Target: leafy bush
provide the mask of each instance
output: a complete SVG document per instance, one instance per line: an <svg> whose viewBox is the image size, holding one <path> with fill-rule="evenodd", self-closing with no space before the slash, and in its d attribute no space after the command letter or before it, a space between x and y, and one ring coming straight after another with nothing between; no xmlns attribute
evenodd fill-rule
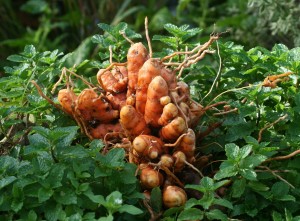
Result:
<svg viewBox="0 0 300 221"><path fill-rule="evenodd" d="M6 156L1 156L1 208L3 220L36 220L43 217L48 220L93 220L99 217L105 217L107 213L107 220L112 219L114 213L127 213L135 215L142 213L142 211L132 205L126 204L126 202L137 202L142 196L137 190L137 180L134 174L136 167L131 164L124 163L125 151L122 149L114 149L104 156L99 153L103 145L99 140L95 140L89 144L88 148L85 148L79 144L71 145L77 134L78 128L74 126L66 127L58 127L52 130L39 126L31 128L33 133L28 136L29 141L29 145L23 147L20 154L17 158Z"/></svg>
<svg viewBox="0 0 300 221"><path fill-rule="evenodd" d="M213 45L216 52L183 71L181 78L189 84L193 98L206 107L219 102L227 102L227 109L210 109L202 118L197 128L197 160L195 165L205 176L199 180L194 180L186 185L186 189L197 190L197 196L191 197L183 207L173 208L166 210L161 206L161 193L159 189L153 189L151 196L151 211L163 220L195 220L199 219L218 220L238 219L243 220L298 220L300 212L299 208L299 190L300 182L298 161L300 104L298 76L300 67L300 47L290 49L282 44L276 44L271 50L261 47L245 50L241 45L220 41ZM125 161L125 150L116 147L103 154L104 144L98 140L89 141L79 130L76 123L42 98L30 82L34 79L43 89L43 93L52 98L57 103L56 96L50 93L64 66L69 64L70 69L95 83L95 68L107 66L108 54L104 50L99 53L101 60L81 60L72 64L74 58L80 51L64 55L57 50L53 51L40 52L32 45L27 45L22 53L8 56L11 66L5 68L6 75L0 79L1 121L0 193L0 218L6 220L149 220L149 210L142 205L143 195L135 175L136 166ZM152 41L164 45L156 55L164 55L196 44L201 29L165 24L166 35L155 35ZM94 42L105 46L114 45L116 60L122 61L129 46L120 35L120 30L132 37L141 37L122 23L115 25L102 24L98 25L106 33L92 37ZM83 84L78 80L75 87L84 88ZM277 83L270 88L267 83ZM279 74L293 72L283 76ZM272 75L278 75L273 81Z"/></svg>
<svg viewBox="0 0 300 221"><path fill-rule="evenodd" d="M300 8L298 2L293 0L283 2L275 1L270 1L252 0L248 2L248 7L253 17L257 17L255 31L260 37L258 38L266 38L271 35L274 38L270 40L266 40L266 43L280 42L291 46L295 46L299 45L300 41L299 28L298 20L296 15L300 13Z"/></svg>

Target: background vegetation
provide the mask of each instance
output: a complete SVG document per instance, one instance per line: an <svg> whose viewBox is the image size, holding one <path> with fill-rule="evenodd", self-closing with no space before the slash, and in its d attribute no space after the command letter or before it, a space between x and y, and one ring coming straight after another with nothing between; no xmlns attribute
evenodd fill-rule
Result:
<svg viewBox="0 0 300 221"><path fill-rule="evenodd" d="M80 133L76 124L70 118L48 104L37 92L30 81L35 79L48 96L55 98L50 92L63 67L71 68L93 83L98 68L104 65L107 58L107 48L104 43L110 44L110 35L97 25L104 22L117 31L121 22L126 22L128 28L144 36L144 17L149 16L149 31L153 39L154 51L159 55L177 49L177 45L160 36L173 37L182 42L181 33L169 33L165 28L165 24L170 23L179 26L186 24L191 28L199 28L203 31L194 35L186 44L192 44L206 41L210 33L228 31L218 42L219 52L207 57L198 64L184 71L182 79L190 85L193 98L205 106L220 101L227 101L232 108L237 108L238 112L224 116L214 115L214 111L208 112L201 121L197 129L199 137L197 148L198 158L207 163L197 165L206 177L187 188L199 190L204 196L200 199L191 198L185 207L162 211L159 189L154 190L151 196L153 211L162 215L162 220L293 220L299 220L300 185L298 148L299 144L300 95L299 88L300 53L299 0L280 1L274 0L221 0L139 1L131 0L73 1L69 0L53 1L38 0L18 1L3 0L0 6L0 19L4 25L0 26L0 108L0 154L0 220L114 220L149 220L150 214L140 201L144 197L140 192L139 182L134 175L136 167L124 161L125 153L122 149L113 149L105 155L99 154L105 145L99 140L90 141ZM262 81L268 76L282 73L292 71L292 75L280 82L276 88L262 87ZM118 59L122 60L129 45L117 39L114 43L120 52ZM223 124L204 138L200 136L203 131L217 124ZM76 81L76 87L79 91L85 85ZM276 156L290 156L285 159L277 159Z"/></svg>
<svg viewBox="0 0 300 221"><path fill-rule="evenodd" d="M81 45L85 49L82 56L95 56L95 48L90 42L89 37L100 32L96 25L101 22L114 25L122 21L126 22L135 30L141 34L144 30L144 17L148 15L150 22L149 28L152 35L163 32L163 24L172 23L179 26L185 24L203 29L203 37L214 31L231 30L224 38L240 43L248 49L258 45L265 47L269 49L276 43L282 43L291 48L299 44L300 40L298 16L300 9L298 0L279 1L275 0L197 0L163 0L158 2L154 0L147 1L127 0L76 1L66 0L51 1L41 0L16 1L2 0L0 7L0 18L3 24L0 28L0 38L1 60L0 67L3 67L7 56L23 49L26 44L34 44L39 51L58 49L67 53L73 51Z"/></svg>

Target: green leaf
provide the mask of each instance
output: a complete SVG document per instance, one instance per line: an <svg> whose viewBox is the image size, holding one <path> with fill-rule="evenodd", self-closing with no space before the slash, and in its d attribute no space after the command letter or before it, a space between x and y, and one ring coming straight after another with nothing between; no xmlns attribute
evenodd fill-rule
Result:
<svg viewBox="0 0 300 221"><path fill-rule="evenodd" d="M32 165L33 163L34 168L36 171L40 171L41 173L45 173L49 171L50 170L53 163L53 159L50 153L46 152L42 151L44 152L39 152L37 157L32 160Z"/></svg>
<svg viewBox="0 0 300 221"><path fill-rule="evenodd" d="M124 159L125 155L125 150L121 148L115 148L111 150L110 150L106 156L106 159L113 164L114 164L115 162L116 166L120 164Z"/></svg>
<svg viewBox="0 0 300 221"><path fill-rule="evenodd" d="M184 187L188 189L193 189L197 190L201 192L205 192L207 190L201 185L196 185L188 184Z"/></svg>
<svg viewBox="0 0 300 221"><path fill-rule="evenodd" d="M162 209L162 195L161 191L159 187L156 187L151 190L150 204L153 210L157 213L159 213Z"/></svg>
<svg viewBox="0 0 300 221"><path fill-rule="evenodd" d="M124 32L126 33L126 30L128 27L127 23L121 22L116 25L110 25L102 23L99 23L98 26L99 27L106 32L105 33L104 37L107 33L110 35L110 38L106 37L102 38L98 36L97 36L91 40L100 42L99 41L106 47L110 45L114 46L119 45L127 45L123 43L127 40L125 40L121 33ZM134 32L127 32L128 34L133 35L134 35ZM132 36L128 36L129 38ZM123 44L120 43L122 42Z"/></svg>
<svg viewBox="0 0 300 221"><path fill-rule="evenodd" d="M202 206L203 208L207 210L207 208L208 210L210 206L213 205L215 199L214 194L214 192L207 192L207 194L206 192L200 200L198 200L198 204Z"/></svg>
<svg viewBox="0 0 300 221"><path fill-rule="evenodd" d="M209 177L205 177L201 179L200 185L204 186L202 187L205 188L207 190L214 190L214 183L213 179L212 179Z"/></svg>
<svg viewBox="0 0 300 221"><path fill-rule="evenodd" d="M275 198L279 198L283 196L281 195L287 195L289 191L289 186L285 183L281 181L274 183L271 189L271 191Z"/></svg>
<svg viewBox="0 0 300 221"><path fill-rule="evenodd" d="M125 31L126 27L127 29L127 24L123 22L119 23L118 25L114 26L109 25L104 23L99 23L98 26L99 27L103 30L107 32L113 36L118 35L120 31Z"/></svg>
<svg viewBox="0 0 300 221"><path fill-rule="evenodd" d="M256 191L268 191L270 188L266 185L260 182L256 181L250 181L248 184L249 187Z"/></svg>
<svg viewBox="0 0 300 221"><path fill-rule="evenodd" d="M181 38L185 37L184 40L188 39L188 38L193 36L201 32L201 29L197 28L191 29L190 30L188 25L183 25L179 27L175 25L171 24L165 24L164 27L167 31L177 37Z"/></svg>
<svg viewBox="0 0 300 221"><path fill-rule="evenodd" d="M94 43L103 45L105 47L106 46L105 43L106 45L105 37L102 35L94 35L92 38L92 42Z"/></svg>
<svg viewBox="0 0 300 221"><path fill-rule="evenodd" d="M226 144L225 147L226 157L227 155L228 159L235 161L236 161L237 157L238 159L239 153L239 148L236 144L232 143L228 144Z"/></svg>
<svg viewBox="0 0 300 221"><path fill-rule="evenodd" d="M283 220L281 214L276 211L273 211L272 213L272 217L273 221L282 221Z"/></svg>
<svg viewBox="0 0 300 221"><path fill-rule="evenodd" d="M153 40L157 40L162 42L168 45L173 48L177 48L178 44L178 42L176 38L174 37L165 36L159 35L154 35L152 39Z"/></svg>
<svg viewBox="0 0 300 221"><path fill-rule="evenodd" d="M256 172L250 169L242 169L239 171L241 175L245 178L249 180L256 180L257 175Z"/></svg>
<svg viewBox="0 0 300 221"><path fill-rule="evenodd" d="M125 32L126 36L131 39L143 38L142 37L142 35L137 33L132 30L128 28L125 30Z"/></svg>
<svg viewBox="0 0 300 221"><path fill-rule="evenodd" d="M22 209L23 205L23 200L19 199L13 199L12 203L11 204L11 208L15 213L16 211L16 213Z"/></svg>
<svg viewBox="0 0 300 221"><path fill-rule="evenodd" d="M3 92L3 94L5 89L9 90L13 87L22 87L22 83L23 83L22 79L10 76L6 77L1 77L0 80L0 85ZM4 117L8 116L11 113L17 108L16 106L13 106L4 108L1 109L1 113L0 115Z"/></svg>
<svg viewBox="0 0 300 221"><path fill-rule="evenodd" d="M226 141L231 142L235 141L239 139L242 139L250 135L255 129L255 127L254 122L248 121L249 122L245 122L238 124L237 124L233 126L228 128L228 130L226 134Z"/></svg>
<svg viewBox="0 0 300 221"><path fill-rule="evenodd" d="M42 105L46 106L43 104L47 104L47 101L43 98L40 96L35 95L31 94L30 93L27 97L27 99L32 105L37 106Z"/></svg>
<svg viewBox="0 0 300 221"><path fill-rule="evenodd" d="M197 190L201 192L213 191L219 188L221 183L221 186L227 182L227 179L224 183L224 181L219 182L216 186L214 183L214 180L209 177L203 177L199 185L195 185L189 184L184 187L186 188L193 189Z"/></svg>
<svg viewBox="0 0 300 221"><path fill-rule="evenodd" d="M101 167L96 167L94 173L94 177L97 178L101 177L105 177L109 176L112 172L111 170L105 169Z"/></svg>
<svg viewBox="0 0 300 221"><path fill-rule="evenodd" d="M288 52L289 48L288 50L288 47L283 44L276 44L272 49L272 54L273 54L278 57L280 57L283 53Z"/></svg>
<svg viewBox="0 0 300 221"><path fill-rule="evenodd" d="M34 126L32 129L32 131L34 131L42 136L46 138L49 138L50 130L50 129L40 126Z"/></svg>
<svg viewBox="0 0 300 221"><path fill-rule="evenodd" d="M32 183L32 184L25 187L24 190L26 197L31 197L36 198L36 202L38 198L38 191L41 187L42 188L41 184L40 184L36 181Z"/></svg>
<svg viewBox="0 0 300 221"><path fill-rule="evenodd" d="M71 145L71 143L74 139L77 134L77 132L79 128L78 126L72 126L68 127L61 127L55 128L55 129L50 131L49 135L49 139L51 139L53 143L59 147L66 147Z"/></svg>
<svg viewBox="0 0 300 221"><path fill-rule="evenodd" d="M243 160L242 161L240 165L241 168L253 168L259 165L264 161L268 158L267 157L263 155L255 154L257 155L252 155L247 157Z"/></svg>
<svg viewBox="0 0 300 221"><path fill-rule="evenodd" d="M42 187L42 189L41 187L38 191L38 198L40 203L47 201L52 196L54 192L52 189L47 189Z"/></svg>
<svg viewBox="0 0 300 221"><path fill-rule="evenodd" d="M290 195L282 195L281 197L277 197L276 199L282 201L291 201L296 202L296 198L294 196Z"/></svg>
<svg viewBox="0 0 300 221"><path fill-rule="evenodd" d="M288 164L288 168L299 169L300 169L300 158L298 158L300 157L289 160Z"/></svg>
<svg viewBox="0 0 300 221"><path fill-rule="evenodd" d="M100 152L103 147L105 146L102 140L98 139L95 139L91 141L90 145L90 149L94 150L98 152Z"/></svg>
<svg viewBox="0 0 300 221"><path fill-rule="evenodd" d="M286 208L284 209L285 211L285 217L286 221L292 221L293 219L292 213Z"/></svg>
<svg viewBox="0 0 300 221"><path fill-rule="evenodd" d="M118 212L123 213L125 212L130 214L135 215L142 214L143 212L142 210L132 205L130 205L124 204L126 205L122 205L118 210Z"/></svg>
<svg viewBox="0 0 300 221"><path fill-rule="evenodd" d="M62 210L62 208L61 204L56 204L55 202L55 204L51 202L52 203L47 203L46 206L47 209L45 211L45 216L47 220L52 221L57 221Z"/></svg>
<svg viewBox="0 0 300 221"><path fill-rule="evenodd" d="M179 215L177 219L178 221L189 220L199 220L203 219L204 212L199 209L193 208L188 208L190 209L186 209L182 211Z"/></svg>
<svg viewBox="0 0 300 221"><path fill-rule="evenodd" d="M182 41L184 42L190 38L195 36L201 32L202 32L202 29L198 28L191 28L193 29L188 29L186 34L183 36L182 37Z"/></svg>
<svg viewBox="0 0 300 221"><path fill-rule="evenodd" d="M77 202L77 196L75 192L75 189L73 189L67 186L68 187L63 187L56 191L54 195L54 199L59 203L63 205L67 205L76 204Z"/></svg>
<svg viewBox="0 0 300 221"><path fill-rule="evenodd" d="M122 171L119 176L120 180L125 184L135 184L137 181L137 177L134 175L136 170L137 170L137 166L135 164L131 164L127 163L129 164L125 164L124 169L123 167Z"/></svg>
<svg viewBox="0 0 300 221"><path fill-rule="evenodd" d="M19 55L10 55L7 59L7 60L15 62L22 62L20 63L24 62L27 62L28 59L26 57Z"/></svg>
<svg viewBox="0 0 300 221"><path fill-rule="evenodd" d="M225 199L219 198L221 199L215 199L214 204L220 205L224 207L226 207L230 209L233 209L233 206L231 202Z"/></svg>
<svg viewBox="0 0 300 221"><path fill-rule="evenodd" d="M51 169L49 174L46 180L53 189L58 187L62 186L62 184L61 182L63 178L64 174L64 172L66 168L64 165L60 164L55 164Z"/></svg>
<svg viewBox="0 0 300 221"><path fill-rule="evenodd" d="M222 178L232 177L238 174L238 171L235 166L229 166L225 167L221 169L215 174L214 178L217 180L224 179Z"/></svg>
<svg viewBox="0 0 300 221"><path fill-rule="evenodd" d="M294 98L294 100L296 104L297 107L300 107L300 93L297 93Z"/></svg>
<svg viewBox="0 0 300 221"><path fill-rule="evenodd" d="M90 221L95 220L96 216L95 212L87 212L85 215L84 213L83 220L88 221Z"/></svg>
<svg viewBox="0 0 300 221"><path fill-rule="evenodd" d="M114 217L110 214L106 217L102 217L97 220L99 221L113 221L114 219Z"/></svg>
<svg viewBox="0 0 300 221"><path fill-rule="evenodd" d="M0 181L0 190L6 186L14 182L17 178L14 176L7 176L9 177L2 178Z"/></svg>
<svg viewBox="0 0 300 221"><path fill-rule="evenodd" d="M5 156L5 155L0 157L0 169L1 173L6 174L10 174L8 175L16 173L18 168L17 167L19 163L18 164L18 160L10 156Z"/></svg>
<svg viewBox="0 0 300 221"><path fill-rule="evenodd" d="M29 221L36 221L37 219L37 215L34 210L30 210L28 214L27 219Z"/></svg>
<svg viewBox="0 0 300 221"><path fill-rule="evenodd" d="M221 180L223 181L216 182L214 185L213 191L214 190L216 190L221 187L231 182L229 181L231 180Z"/></svg>
<svg viewBox="0 0 300 221"><path fill-rule="evenodd" d="M254 194L247 194L245 197L244 205L245 207L245 212L250 216L253 218L253 217L257 216L258 213L260 209L260 206L263 205L262 202L259 202L256 195Z"/></svg>
<svg viewBox="0 0 300 221"><path fill-rule="evenodd" d="M57 59L57 56L62 55L63 55L63 53L59 54L58 53L58 49L57 49L53 51L52 51L49 57L54 60L52 61L54 61L56 57Z"/></svg>
<svg viewBox="0 0 300 221"><path fill-rule="evenodd" d="M116 168L123 167L125 163L124 164L125 150L121 148L113 148L115 149L111 149L105 156L99 154L96 159L100 161L98 162L101 162L103 166L105 166L109 168Z"/></svg>
<svg viewBox="0 0 300 221"><path fill-rule="evenodd" d="M293 48L289 51L288 56L289 54L289 60L294 61L300 61L300 47L295 47L297 48Z"/></svg>
<svg viewBox="0 0 300 221"><path fill-rule="evenodd" d="M239 159L243 159L247 157L251 152L252 150L252 146L250 145L246 145L242 147L239 152Z"/></svg>
<svg viewBox="0 0 300 221"><path fill-rule="evenodd" d="M88 190L89 188L89 183L81 183L78 188L79 193L80 192L84 192Z"/></svg>
<svg viewBox="0 0 300 221"><path fill-rule="evenodd" d="M91 176L91 174L87 172L82 172L84 173L81 173L79 177L82 178L90 178Z"/></svg>
<svg viewBox="0 0 300 221"><path fill-rule="evenodd" d="M170 208L166 210L165 211L163 215L165 217L169 217L175 214L177 214L183 210L183 207L172 207L174 208Z"/></svg>
<svg viewBox="0 0 300 221"><path fill-rule="evenodd" d="M59 150L60 150L59 155L63 155L66 160L74 159L78 159L87 158L89 157L89 150L81 146L61 146Z"/></svg>
<svg viewBox="0 0 300 221"><path fill-rule="evenodd" d="M101 195L93 195L95 194L91 191L87 191L83 194L85 195L93 202L99 204L99 205L103 205L105 202L105 200L103 196Z"/></svg>
<svg viewBox="0 0 300 221"><path fill-rule="evenodd" d="M27 80L27 74L29 74L25 71L28 71L28 68L30 68L30 65L27 63L23 63L17 66L12 67L14 68L9 67L5 67L5 71L10 74L16 76L17 76L23 79L26 78ZM14 90L22 89L22 87L21 88L17 88ZM21 75L21 74L25 73L23 72L26 72L24 75L26 76ZM17 60L19 59L18 57Z"/></svg>
<svg viewBox="0 0 300 221"><path fill-rule="evenodd" d="M26 45L24 49L24 51L25 52L21 53L27 57L32 57L36 55L37 54L36 49L34 46L35 45Z"/></svg>
<svg viewBox="0 0 300 221"><path fill-rule="evenodd" d="M212 209L214 210L211 210L205 213L205 214L209 220L228 220L228 218L221 210L217 209Z"/></svg>
<svg viewBox="0 0 300 221"><path fill-rule="evenodd" d="M22 10L29 13L34 14L38 14L43 12L48 8L48 4L47 2L43 0L38 1L32 0L27 1L25 4L24 3L21 7L21 11Z"/></svg>
<svg viewBox="0 0 300 221"><path fill-rule="evenodd" d="M198 205L198 200L194 198L189 198L191 199L187 199L189 200L185 203L184 208L184 209L188 209L193 207L197 205Z"/></svg>
<svg viewBox="0 0 300 221"><path fill-rule="evenodd" d="M12 196L16 199L22 199L24 194L23 193L23 188L20 182L17 182L13 184L12 192Z"/></svg>
<svg viewBox="0 0 300 221"><path fill-rule="evenodd" d="M257 140L253 137L252 136L248 136L244 138L246 142L246 143L250 144L254 146L259 144Z"/></svg>
<svg viewBox="0 0 300 221"><path fill-rule="evenodd" d="M118 191L113 191L113 192L109 194L106 198L106 200L107 202L112 204L113 205L121 205L123 202L122 195L123 194Z"/></svg>
<svg viewBox="0 0 300 221"><path fill-rule="evenodd" d="M82 173L86 173L84 172L89 171L90 166L89 161L89 159L85 159L78 161L74 160L72 163L73 169L76 174L76 178L78 179L79 178L83 178Z"/></svg>

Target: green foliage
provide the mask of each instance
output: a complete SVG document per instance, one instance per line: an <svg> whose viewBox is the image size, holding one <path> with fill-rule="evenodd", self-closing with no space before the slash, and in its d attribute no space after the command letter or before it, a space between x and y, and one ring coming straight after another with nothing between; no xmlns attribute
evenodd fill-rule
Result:
<svg viewBox="0 0 300 221"><path fill-rule="evenodd" d="M162 200L162 196L161 189L158 187L154 187L156 188L153 188L151 192L150 203L151 208L153 208L154 212L158 213L162 211L162 204L163 204Z"/></svg>
<svg viewBox="0 0 300 221"><path fill-rule="evenodd" d="M154 0L147 1L129 0L111 0L75 2L70 0L58 1L43 0L39 1L29 0L17 2L5 1L0 6L1 11L0 20L6 25L0 27L0 48L2 52L0 56L0 70L8 63L4 59L9 55L20 51L26 45L33 44L39 51L52 50L58 49L67 53L71 52L78 48L84 49L87 54L81 54L84 60L98 54L98 48L94 48L89 37L99 32L97 26L98 22L114 25L124 22L129 23L131 27L140 32L144 32L144 19L147 15L149 19L149 29L152 34L165 34L163 24L171 23L180 28L188 23L190 27L204 29L204 37L213 32L224 31L230 29L230 34L222 36L228 40L237 41L249 48L259 45L270 48L276 43L280 42L292 47L299 45L299 28L298 23L299 6L295 0L280 2L273 0L268 1L256 0L234 0L212 1L205 0L193 1L189 0L173 1L162 0L158 2Z"/></svg>
<svg viewBox="0 0 300 221"><path fill-rule="evenodd" d="M122 34L124 34L130 39L142 38L141 37L141 35L128 28L128 24L120 22L122 23L120 23L116 25L109 25L102 23L101 22L98 26L104 31L104 35L94 35L92 39L93 42L99 44L100 46L104 51L105 52L99 52L99 55L101 59L102 60L107 60L103 62L104 64L109 63L109 58L110 54L108 50L107 50L110 46L112 49L113 57L113 61L119 62L123 61L126 57L127 51L130 45L124 38Z"/></svg>
<svg viewBox="0 0 300 221"><path fill-rule="evenodd" d="M234 107L238 108L238 113L227 115L223 120L223 126L211 139L208 143L216 141L215 137L217 134L219 144L224 147L225 155L214 178L218 180L225 178L233 180L226 196L227 200L234 202L231 216L245 220L257 219L262 220L270 220L267 211L273 211L273 219L278 218L278 213L282 214L286 212L295 216L299 215L298 204L298 191L294 190L299 185L297 173L297 169L289 167L287 162L270 161L268 164L264 161L276 154L281 155L286 155L298 149L299 141L295 134L299 134L298 125L294 121L298 119L297 98L299 93L298 88L299 61L297 58L300 53L299 48L289 49L281 44L275 45L271 51L264 48L258 47L246 51L241 47L228 42L220 46L222 62L225 67L221 73L222 76L219 81L219 88L227 88L226 92L216 88L211 96L214 101L226 100ZM262 82L266 76L279 74L290 70L294 74L278 84L274 89L262 86ZM223 150L214 145L204 151L213 155ZM271 125L263 130L266 125ZM279 120L275 125L271 124ZM273 172L275 171L287 171L285 172Z"/></svg>
<svg viewBox="0 0 300 221"><path fill-rule="evenodd" d="M202 193L202 197L198 200L194 198L189 199L183 207L176 208L172 208L165 211L164 216L168 217L172 215L177 214L176 220L195 220L204 219L204 217L209 220L227 220L227 216L219 209L215 208L211 209L212 206L217 206L217 205L232 209L233 207L231 203L225 199L221 199L216 197L215 192L218 189L228 182L228 180L224 180L219 182L216 182L212 179L208 177L204 177L198 185L186 185L185 188L188 189L193 189L198 191ZM166 218L163 220L167 220Z"/></svg>
<svg viewBox="0 0 300 221"><path fill-rule="evenodd" d="M254 172L255 167L261 164L266 158L265 156L257 154L249 154L252 150L252 146L251 145L247 145L241 148L240 149L237 145L230 143L232 144L226 144L225 147L225 153L227 158L228 159L221 163L220 168L220 169L216 175L215 174L215 179L219 180L225 178L229 177L233 177L239 175L248 180L256 180L257 175L255 171Z"/></svg>
<svg viewBox="0 0 300 221"><path fill-rule="evenodd" d="M23 149L16 158L9 156L1 156L0 161L1 172L0 174L1 180L0 185L1 199L0 201L1 219L8 220L28 220L30 216L34 220L43 218L49 220L66 220L76 216L79 219L84 219L93 220L100 217L104 218L107 213L107 219L119 216L122 213L128 213L132 215L137 215L142 213L143 211L134 206L142 196L138 191L138 182L134 174L137 166L124 162L125 153L123 149L113 149L105 155L101 155L99 152L103 147L102 141L97 140L87 143L87 147L73 143L77 135L78 127L58 127L52 130L39 126L33 128L32 132L29 136L30 144Z"/></svg>
<svg viewBox="0 0 300 221"><path fill-rule="evenodd" d="M254 16L257 16L256 26L254 31L260 35L261 37L265 37L266 30L270 31L272 36L276 36L280 41L292 45L299 45L300 41L300 37L299 33L297 29L298 24L298 20L296 18L300 11L299 5L296 0L291 0L283 2L271 0L271 1L254 0L250 0L248 3L250 11Z"/></svg>
<svg viewBox="0 0 300 221"><path fill-rule="evenodd" d="M214 206L215 202L215 192L204 194L200 200L191 199L194 204L189 208L189 200L184 208L171 209L165 212L165 220L174 215L178 220L200 219L216 219L225 220L229 217L245 220L269 220L270 216L267 211L272 211L273 220L280 218L279 214L289 214L285 217L295 217L299 216L298 201L299 195L296 189L299 184L298 168L292 167L285 161L279 162L275 160L268 163L268 159L275 155L286 155L299 149L299 133L297 121L299 112L298 107L298 77L300 68L299 59L300 52L299 48L288 49L284 44L275 44L271 51L261 47L256 47L246 51L243 47L230 42L220 43L219 45L221 64L211 63L207 66L206 60L184 72L183 78L194 91L193 96L205 106L220 101L226 101L233 108L237 108L239 112L226 115L222 118L207 116L202 117L200 131L205 131L212 124L221 120L222 127L214 131L214 133L202 140L199 151L207 155L213 155L212 163L214 163L210 169L206 168L204 172L208 175L217 170L213 180L209 178L211 184L218 181L222 182L224 178L231 180L231 184L226 189L225 197L221 198L232 204L230 207L222 204L222 210L218 211ZM274 88L265 87L261 84L267 76L280 74L289 71L294 73L284 79ZM208 93L214 80L217 80L217 87L214 87L211 93L203 99L204 95ZM159 38L175 50L176 45L171 44L168 38ZM217 79L218 65L223 65ZM208 177L203 177L199 185L204 185L202 184ZM204 192L199 186L199 191ZM219 160L222 164L216 164ZM219 59L217 54L215 60ZM209 215L208 211L214 213Z"/></svg>
<svg viewBox="0 0 300 221"><path fill-rule="evenodd" d="M161 199L162 191L159 187L152 190L149 204L157 215L163 213L162 220L191 220L195 219L222 220L234 219L243 220L298 220L300 212L299 208L300 194L299 158L296 154L299 148L300 95L299 91L300 47L290 49L282 44L275 44L271 50L258 46L246 51L243 46L221 40L210 47L216 52L207 56L197 64L185 69L181 77L190 86L193 98L204 106L226 101L233 112L225 114L218 106L208 111L202 118L196 130L199 135L216 123L222 124L197 143L197 154L210 156L210 162L199 168L204 176L199 182L185 185L186 190L197 191L197 196L191 195L184 206L165 210ZM6 75L0 79L1 118L0 197L0 220L149 220L149 214L140 202L143 196L140 192L139 183L135 175L136 165L126 163L124 149L114 148L102 155L102 150L104 146L100 140L89 141L82 135L74 122L49 104L40 96L30 82L34 80L43 87L43 92L57 102L55 96L49 93L57 80L64 66L71 63L82 50L64 56L59 50L40 52L32 45L27 45L23 52L8 56L10 65L5 68ZM140 35L131 30L126 23L111 25L102 23L98 26L105 32L90 39L106 50L99 54L102 61L82 58L78 60L72 70L80 72L93 83L95 72L91 78L90 64L97 67L106 67L108 58L107 47L112 46L115 61L123 61L129 44L119 31L123 31L129 38L138 39ZM200 44L198 40L200 29L186 25L180 26L167 23L164 27L168 35L157 35L153 37L154 42L166 45L155 55L164 55L180 50L191 49ZM267 76L277 75L289 71L294 73L281 79L274 88L266 87L262 83ZM74 82L79 90L84 87L81 82ZM182 61L183 57L177 56L174 61ZM288 156L280 160L275 156ZM294 152L293 158L287 155ZM185 7L183 0L180 7Z"/></svg>
<svg viewBox="0 0 300 221"><path fill-rule="evenodd" d="M181 51L179 50L184 50L187 45L185 42L192 37L193 37L201 32L201 29L197 28L190 29L188 25L183 25L179 27L175 26L177 25L170 24L166 24L165 23L164 28L172 35L174 36L170 37L159 35L155 35L153 36L153 40L158 40L166 44L172 48L174 50Z"/></svg>
<svg viewBox="0 0 300 221"><path fill-rule="evenodd" d="M164 6L169 2L165 0L158 2L153 0L142 3L136 0L111 0L75 2L71 0L66 0L61 2L46 0L37 1L31 0L17 2L5 1L0 6L1 11L6 12L0 14L0 20L7 25L0 27L0 48L2 52L0 56L0 69L7 65L6 57L21 50L27 45L33 44L40 51L53 50L58 49L67 53L72 52L80 48L86 52L80 55L85 59L97 56L98 48L94 48L89 37L98 33L97 24L100 22L112 25L117 25L123 21L130 23L137 30L144 30L144 21L145 15L151 17L149 24L151 30L160 32L163 28L160 24L174 21L174 17L171 12L169 7ZM174 3L170 3L171 8Z"/></svg>

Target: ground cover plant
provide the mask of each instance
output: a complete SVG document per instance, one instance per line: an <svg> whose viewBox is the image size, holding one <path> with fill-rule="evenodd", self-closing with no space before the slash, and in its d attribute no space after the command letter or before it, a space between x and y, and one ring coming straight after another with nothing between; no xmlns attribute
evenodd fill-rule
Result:
<svg viewBox="0 0 300 221"><path fill-rule="evenodd" d="M298 78L300 63L300 48L289 49L284 44L276 44L270 51L260 46L247 50L233 42L222 41L222 37L228 33L213 33L202 42L198 41L201 30L187 25L177 26L169 23L164 25L167 35L152 35L148 33L146 20L144 36L130 29L126 23L111 25L102 23L98 25L102 33L91 38L100 49L98 59L84 60L70 64L81 50L65 55L57 50L40 52L32 45L27 45L21 53L8 56L11 66L5 67L5 76L0 79L1 116L0 201L0 218L6 220L252 220L299 220L299 151L299 111L300 99ZM160 45L161 50L151 50L154 44Z"/></svg>

